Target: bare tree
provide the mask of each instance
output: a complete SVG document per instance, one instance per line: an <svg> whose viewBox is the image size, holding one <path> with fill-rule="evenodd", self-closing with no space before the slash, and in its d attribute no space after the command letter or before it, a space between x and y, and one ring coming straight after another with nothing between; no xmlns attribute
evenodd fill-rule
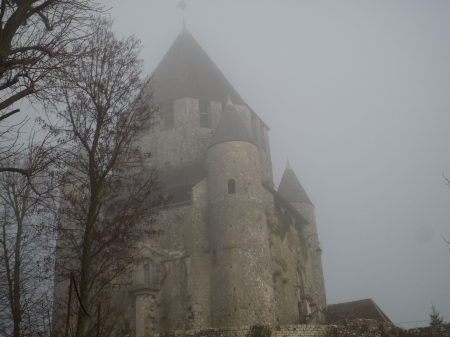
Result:
<svg viewBox="0 0 450 337"><path fill-rule="evenodd" d="M54 215L55 204L50 192L53 185L52 173L48 171L33 176L33 183L30 178L14 172L6 172L0 173L0 317L0 335L19 337L26 336L49 335L51 323L51 299L53 284L53 259L56 223ZM21 161L34 161L36 156L45 156L47 152L43 150L45 142L38 145L33 144L29 147L26 158L15 158Z"/></svg>
<svg viewBox="0 0 450 337"><path fill-rule="evenodd" d="M93 12L103 11L103 7L93 0L0 0L0 151L0 172L13 172L21 174L28 178L28 184L36 172L42 170L47 163L38 161L23 163L28 166L11 166L10 158L20 156L25 149L20 140L21 130L27 120L27 116L17 123L8 123L8 118L20 111L15 104L25 98L45 106L54 89L52 85L53 81L52 75L59 69L65 67L75 58L79 57L68 46L73 42L87 37L87 33L84 29Z"/></svg>
<svg viewBox="0 0 450 337"><path fill-rule="evenodd" d="M165 206L167 200L161 195L162 185L157 178L157 173L150 165L151 154L142 150L139 141L142 134L149 131L155 123L158 110L153 104L152 94L144 90L148 81L142 77L143 65L139 58L140 42L133 37L118 40L111 31L112 22L103 18L98 18L90 24L90 40L86 43L76 43L73 49L83 55L68 67L60 70L60 78L56 87L60 88L55 99L54 110L59 119L59 125L53 127L53 131L71 142L63 161L67 168L62 179L66 187L61 191L60 221L56 267L60 280L67 280L70 273L74 274L77 281L80 302L75 330L75 336L88 336L94 325L92 318L88 323L88 316L95 312L98 301L113 289L117 289L124 282L122 276L128 272L136 258L136 244L147 236L155 234L151 225L157 215Z"/></svg>
<svg viewBox="0 0 450 337"><path fill-rule="evenodd" d="M81 36L85 35L83 31L84 23L88 17L89 12L101 10L101 6L90 0L24 0L20 1L8 0L1 0L0 7L0 92L1 96L0 103L1 121L20 111L12 108L13 104L23 98L33 94L37 95L46 91L45 79L56 69L67 62L72 56L67 53L67 45Z"/></svg>

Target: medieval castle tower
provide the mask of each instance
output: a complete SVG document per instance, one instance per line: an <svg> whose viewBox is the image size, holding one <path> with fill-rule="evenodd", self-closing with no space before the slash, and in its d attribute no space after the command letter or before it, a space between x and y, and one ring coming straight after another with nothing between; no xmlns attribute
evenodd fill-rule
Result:
<svg viewBox="0 0 450 337"><path fill-rule="evenodd" d="M258 323L271 325L308 323L314 324L323 322L326 301L314 207L288 163L278 189L274 188L268 132L269 128L243 100L189 32L183 29L155 71L152 84L155 100L164 110L163 120L151 133L143 136L142 146L153 153L154 165L161 170L167 193L173 195L171 206L161 215L156 228L164 230L164 234L140 246L142 258L135 268L132 285L128 289L129 311L136 336L140 337L171 330L187 330L213 327L250 326Z"/></svg>

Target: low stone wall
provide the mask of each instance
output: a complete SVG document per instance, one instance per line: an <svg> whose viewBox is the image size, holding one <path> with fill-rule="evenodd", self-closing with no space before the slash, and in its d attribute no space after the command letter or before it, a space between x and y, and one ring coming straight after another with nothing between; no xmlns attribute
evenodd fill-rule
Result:
<svg viewBox="0 0 450 337"><path fill-rule="evenodd" d="M332 336L345 337L350 336L354 337L357 336L372 337L387 336L391 337L403 336L399 333L401 329L393 325L372 320L358 319L341 322L341 324L335 325L293 325L281 326L273 332L273 337L325 337Z"/></svg>
<svg viewBox="0 0 450 337"><path fill-rule="evenodd" d="M388 323L383 323L373 320L359 319L341 322L337 325L284 325L272 327L272 333L271 337L359 337L450 337L450 324L446 324L435 328L428 327L405 330ZM181 336L186 337L269 337L266 335L256 335L251 333L251 327L247 326L239 327L215 328L200 330L176 331L153 336L156 337L177 337Z"/></svg>
<svg viewBox="0 0 450 337"><path fill-rule="evenodd" d="M434 327L430 327L416 328L407 330L407 334L404 336L411 337L450 337L450 323L448 323L440 326Z"/></svg>

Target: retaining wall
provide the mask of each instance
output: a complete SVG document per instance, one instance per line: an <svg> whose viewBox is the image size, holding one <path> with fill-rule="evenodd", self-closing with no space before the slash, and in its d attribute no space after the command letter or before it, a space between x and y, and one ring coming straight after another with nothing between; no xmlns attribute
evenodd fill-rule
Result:
<svg viewBox="0 0 450 337"><path fill-rule="evenodd" d="M374 320L360 319L344 322L338 325L285 325L277 326L272 328L272 337L330 337L334 336L339 337L354 337L358 336L363 337L450 337L450 324L445 324L441 326L433 328L430 327L405 330L388 323L382 323ZM177 331L155 335L155 337L176 337L180 336L187 337L268 337L266 336L258 336L250 333L251 327L247 326L239 327L215 328L200 330Z"/></svg>

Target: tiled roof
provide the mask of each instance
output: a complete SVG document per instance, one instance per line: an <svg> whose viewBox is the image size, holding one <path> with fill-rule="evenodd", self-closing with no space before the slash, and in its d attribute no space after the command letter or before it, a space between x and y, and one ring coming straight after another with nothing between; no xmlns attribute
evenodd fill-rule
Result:
<svg viewBox="0 0 450 337"><path fill-rule="evenodd" d="M189 185L193 186L194 185L206 176L206 171L201 163L195 163L197 164L185 165L176 167L162 170L160 174L160 179L165 185L165 190L167 190L183 186Z"/></svg>
<svg viewBox="0 0 450 337"><path fill-rule="evenodd" d="M312 204L312 203L298 179L296 175L288 163L282 178L279 186L278 191L287 201L292 202L302 202Z"/></svg>
<svg viewBox="0 0 450 337"><path fill-rule="evenodd" d="M327 306L326 317L327 324L332 324L349 319L354 319L358 318L363 319L373 319L382 322L392 323L391 321L377 305L372 299L363 299L363 300L329 305Z"/></svg>
<svg viewBox="0 0 450 337"><path fill-rule="evenodd" d="M256 145L247 129L237 111L229 99L225 107L214 134L210 147L216 144L224 142L233 141L242 141L251 143Z"/></svg>
<svg viewBox="0 0 450 337"><path fill-rule="evenodd" d="M162 102L176 99L184 97L188 97L221 102L226 102L228 95L235 104L246 105L243 100L214 63L194 38L187 30L183 30L176 39L154 72L152 79L150 83L154 89L154 97L156 102Z"/></svg>

